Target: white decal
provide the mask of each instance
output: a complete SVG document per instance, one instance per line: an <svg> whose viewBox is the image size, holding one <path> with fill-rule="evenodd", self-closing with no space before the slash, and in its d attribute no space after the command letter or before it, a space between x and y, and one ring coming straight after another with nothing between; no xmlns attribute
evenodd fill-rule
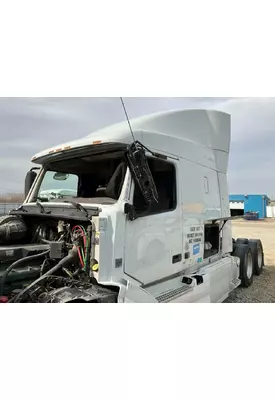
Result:
<svg viewBox="0 0 275 400"><path fill-rule="evenodd" d="M193 227L190 227L189 229L189 233L187 233L187 242L190 244L198 244L203 242L203 237L204 235L202 226L197 226Z"/></svg>
<svg viewBox="0 0 275 400"><path fill-rule="evenodd" d="M102 233L106 232L107 228L107 219L105 218L100 218L99 221L99 232Z"/></svg>

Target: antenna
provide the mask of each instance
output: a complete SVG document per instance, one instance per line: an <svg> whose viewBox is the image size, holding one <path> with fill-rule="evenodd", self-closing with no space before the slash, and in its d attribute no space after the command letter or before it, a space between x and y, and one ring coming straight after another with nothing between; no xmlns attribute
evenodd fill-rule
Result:
<svg viewBox="0 0 275 400"><path fill-rule="evenodd" d="M124 102L122 97L120 97L121 102L122 104L122 108L123 106L124 111L129 127L133 140L135 144L135 148L136 146L136 141L131 125L128 115Z"/></svg>
<svg viewBox="0 0 275 400"><path fill-rule="evenodd" d="M145 153L145 149L153 154L150 150L146 148L143 144L138 141L136 141L131 125L124 102L121 96L120 99L129 127L133 139L133 143L128 147L126 154L126 158L136 184L138 185L140 189L146 203L150 205L153 201L154 202L158 203L158 194L147 160Z"/></svg>

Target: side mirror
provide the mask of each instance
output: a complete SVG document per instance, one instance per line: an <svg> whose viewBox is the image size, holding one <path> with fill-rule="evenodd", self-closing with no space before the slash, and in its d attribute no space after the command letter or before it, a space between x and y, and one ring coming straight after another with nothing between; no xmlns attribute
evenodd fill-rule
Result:
<svg viewBox="0 0 275 400"><path fill-rule="evenodd" d="M124 213L128 216L129 220L133 221L134 219L135 221L136 217L134 206L128 203L127 202L124 206Z"/></svg>
<svg viewBox="0 0 275 400"><path fill-rule="evenodd" d="M30 190L37 176L37 174L33 169L29 171L28 172L26 175L25 182L25 198L27 197Z"/></svg>

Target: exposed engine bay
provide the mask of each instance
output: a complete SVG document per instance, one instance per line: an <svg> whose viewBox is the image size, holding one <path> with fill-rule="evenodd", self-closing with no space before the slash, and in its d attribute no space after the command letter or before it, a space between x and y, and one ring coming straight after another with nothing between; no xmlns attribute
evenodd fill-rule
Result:
<svg viewBox="0 0 275 400"><path fill-rule="evenodd" d="M96 206L88 210L80 204L80 200L90 203L91 181L96 186L99 182L97 174L87 176L87 161L81 158L69 159L55 164L58 168L52 178L62 182L67 179L68 171L80 174L80 184L77 191L77 199L68 200L64 193L59 190L58 199L47 198L45 190L39 192L39 186L34 191L35 195L30 203L26 203L9 215L0 218L0 302L42 302L46 303L91 302L116 302L119 288L101 286L98 282L99 261L95 251L98 240L94 218L99 216L100 210ZM156 157L160 156L147 149L139 142L134 142L127 150L123 158L123 163L119 160L110 164L114 170L107 186L103 191L113 202L117 201L123 184L126 171L125 166L125 160L131 171L133 179L138 186L147 204L158 203L158 193L145 154L146 150ZM31 169L26 178L27 185L26 196L29 191L36 175ZM129 219L134 219L135 215L130 207L127 212ZM88 168L88 170L96 171L96 168ZM82 199L84 189L87 191ZM98 193L98 189L92 193Z"/></svg>
<svg viewBox="0 0 275 400"><path fill-rule="evenodd" d="M6 296L9 302L40 302L44 303L65 302L115 302L116 292L97 284L96 275L99 267L95 255L95 246L97 241L95 224L90 220L81 222L68 219L60 220L44 216L35 217L30 216L8 215L0 219L0 297Z"/></svg>

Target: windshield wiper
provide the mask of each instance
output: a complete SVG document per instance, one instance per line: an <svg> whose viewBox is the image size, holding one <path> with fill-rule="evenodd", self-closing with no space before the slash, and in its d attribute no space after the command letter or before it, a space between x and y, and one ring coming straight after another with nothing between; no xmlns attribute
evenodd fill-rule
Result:
<svg viewBox="0 0 275 400"><path fill-rule="evenodd" d="M36 199L37 200L40 202L49 202L49 199L46 197L41 197L37 196Z"/></svg>
<svg viewBox="0 0 275 400"><path fill-rule="evenodd" d="M88 210L85 208L80 204L79 203L67 200L65 200L62 202L73 205L75 208L84 213L86 218L89 219L89 217Z"/></svg>
<svg viewBox="0 0 275 400"><path fill-rule="evenodd" d="M83 213L88 220L89 218L89 214L87 209L85 208L80 204L79 203L67 200L64 200L65 195L58 195L58 198L54 199L55 200L61 200L63 204L64 203L70 204L72 205L77 209ZM37 197L36 205L40 208L41 213L51 214L51 211L46 211L44 207L41 203L42 202L49 202L51 201L47 198ZM38 201L39 200L41 201Z"/></svg>
<svg viewBox="0 0 275 400"><path fill-rule="evenodd" d="M49 211L46 211L43 205L38 201L36 201L36 205L40 208L41 213L50 214L51 214L51 213L50 209Z"/></svg>

